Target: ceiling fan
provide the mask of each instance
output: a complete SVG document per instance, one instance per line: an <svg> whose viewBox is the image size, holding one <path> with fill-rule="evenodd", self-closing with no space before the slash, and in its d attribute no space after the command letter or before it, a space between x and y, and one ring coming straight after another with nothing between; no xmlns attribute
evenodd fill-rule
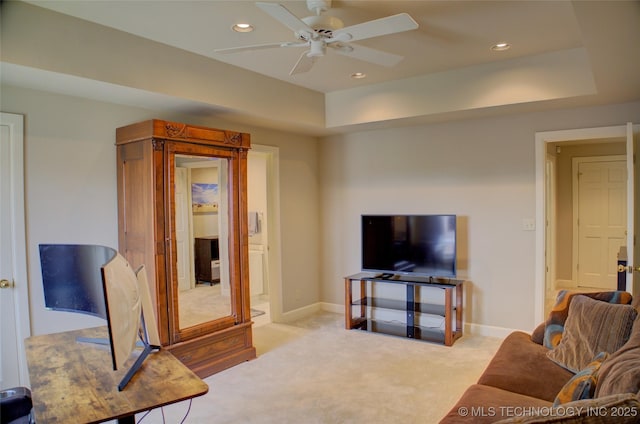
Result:
<svg viewBox="0 0 640 424"><path fill-rule="evenodd" d="M355 44L350 42L417 29L418 25L408 13L402 13L346 27L340 19L329 15L321 15L331 7L331 0L307 0L307 8L316 15L302 18L297 17L281 4L264 2L255 2L259 8L293 31L298 41L271 43L230 48L216 49L217 53L232 53L282 47L305 47L309 49L303 52L289 74L293 75L309 71L319 56L324 56L328 47L340 54L383 66L390 67L394 66L402 60L402 56Z"/></svg>

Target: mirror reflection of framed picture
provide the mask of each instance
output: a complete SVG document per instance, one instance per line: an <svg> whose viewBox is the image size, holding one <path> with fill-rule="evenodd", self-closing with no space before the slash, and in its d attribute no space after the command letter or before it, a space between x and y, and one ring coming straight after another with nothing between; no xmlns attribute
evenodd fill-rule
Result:
<svg viewBox="0 0 640 424"><path fill-rule="evenodd" d="M218 184L204 183L192 183L192 209L194 213L218 212Z"/></svg>

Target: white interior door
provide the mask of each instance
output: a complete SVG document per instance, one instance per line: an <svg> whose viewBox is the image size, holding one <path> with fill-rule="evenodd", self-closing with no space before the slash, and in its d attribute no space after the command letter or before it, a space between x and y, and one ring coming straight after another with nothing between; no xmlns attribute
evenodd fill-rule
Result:
<svg viewBox="0 0 640 424"><path fill-rule="evenodd" d="M175 198L177 261L177 272L178 286L180 291L191 289L192 285L190 273L191 268L190 263L189 223L188 215L190 212L188 194L188 185L187 181L188 171L186 168L176 167L175 172Z"/></svg>
<svg viewBox="0 0 640 424"><path fill-rule="evenodd" d="M617 286L617 254L622 246L626 246L627 240L627 165L625 156L611 156L607 157L574 158L574 207L577 247L574 257L578 255L575 269L576 275L577 286L614 290Z"/></svg>
<svg viewBox="0 0 640 424"><path fill-rule="evenodd" d="M24 339L30 335L28 289L27 280L24 205L23 115L0 113L0 199L0 280L2 280L0 291L0 389L28 385Z"/></svg>

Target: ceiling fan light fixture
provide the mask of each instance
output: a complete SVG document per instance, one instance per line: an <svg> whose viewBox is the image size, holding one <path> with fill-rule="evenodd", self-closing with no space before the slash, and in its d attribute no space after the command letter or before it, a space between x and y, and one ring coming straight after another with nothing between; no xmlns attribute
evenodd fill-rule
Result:
<svg viewBox="0 0 640 424"><path fill-rule="evenodd" d="M251 32L255 29L252 25L245 23L244 23L233 24L232 29L233 31L241 33L246 33Z"/></svg>
<svg viewBox="0 0 640 424"><path fill-rule="evenodd" d="M501 43L497 43L491 47L491 50L494 51L505 51L511 48L511 46L509 43L503 42L499 42Z"/></svg>
<svg viewBox="0 0 640 424"><path fill-rule="evenodd" d="M310 49L307 55L309 57L320 57L325 55L326 51L326 44L321 40L312 40L310 44Z"/></svg>

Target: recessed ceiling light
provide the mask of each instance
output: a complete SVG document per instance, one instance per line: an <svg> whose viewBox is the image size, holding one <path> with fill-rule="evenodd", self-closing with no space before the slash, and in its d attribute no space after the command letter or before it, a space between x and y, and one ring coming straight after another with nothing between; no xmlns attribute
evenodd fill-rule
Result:
<svg viewBox="0 0 640 424"><path fill-rule="evenodd" d="M238 32L244 33L251 32L255 29L252 25L245 23L240 23L232 26L233 31Z"/></svg>
<svg viewBox="0 0 640 424"><path fill-rule="evenodd" d="M351 78L356 79L361 79L366 78L366 74L361 72L356 72L351 74Z"/></svg>
<svg viewBox="0 0 640 424"><path fill-rule="evenodd" d="M511 45L510 44L505 42L501 42L496 44L491 47L491 50L496 51L505 51L509 49L510 49Z"/></svg>

